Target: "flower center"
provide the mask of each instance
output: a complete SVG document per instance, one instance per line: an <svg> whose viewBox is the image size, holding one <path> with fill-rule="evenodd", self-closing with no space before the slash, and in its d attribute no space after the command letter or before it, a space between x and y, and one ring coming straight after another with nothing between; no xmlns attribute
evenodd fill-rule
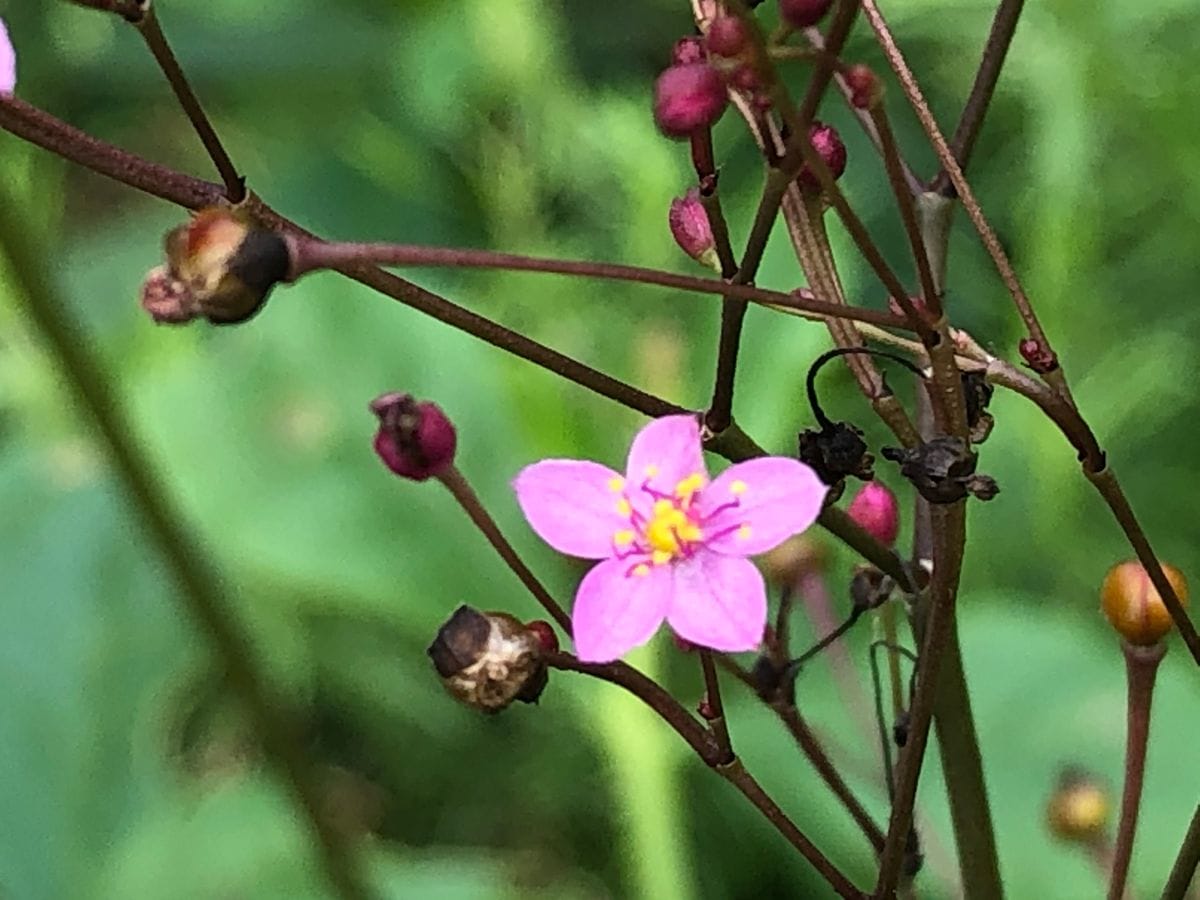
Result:
<svg viewBox="0 0 1200 900"><path fill-rule="evenodd" d="M615 531L613 542L620 555L647 554L654 565L662 565L679 558L686 558L704 538L700 522L694 510L694 502L707 481L703 474L695 473L679 481L670 494L664 494L650 487L648 481L642 484L640 490L654 498L648 518L635 510L629 501L623 479L614 479L609 488L622 495L617 502L617 512L628 518L631 528Z"/></svg>

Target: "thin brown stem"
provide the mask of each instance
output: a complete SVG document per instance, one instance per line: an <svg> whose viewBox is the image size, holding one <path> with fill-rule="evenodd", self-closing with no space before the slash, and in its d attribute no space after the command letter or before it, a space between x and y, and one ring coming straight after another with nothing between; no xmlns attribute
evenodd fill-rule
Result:
<svg viewBox="0 0 1200 900"><path fill-rule="evenodd" d="M705 708L704 717L707 722L721 753L720 765L724 765L735 759L723 706L717 672L714 664L712 651L699 647L698 652L701 662L705 686Z"/></svg>
<svg viewBox="0 0 1200 900"><path fill-rule="evenodd" d="M934 117L875 0L861 0L864 12L885 54L937 155L1011 296L1030 334L1048 353L1053 352L1045 333L997 236L986 219L980 206Z"/></svg>
<svg viewBox="0 0 1200 900"><path fill-rule="evenodd" d="M145 12L145 3L138 0L69 0L76 5L99 11L116 14L135 24L141 19Z"/></svg>
<svg viewBox="0 0 1200 900"><path fill-rule="evenodd" d="M481 268L534 272L640 283L714 295L722 295L769 305L799 309L822 319L833 318L867 322L888 327L908 328L907 323L893 315L869 310L848 308L836 303L710 278L704 278L621 264L537 257L489 250L381 243L333 242L318 241L295 241L292 257L293 267L288 280L295 280L309 272L324 268L339 269L353 265L372 265L422 267Z"/></svg>
<svg viewBox="0 0 1200 900"><path fill-rule="evenodd" d="M153 5L147 0L144 15L133 21L170 85L180 105L186 114L225 185L225 195L229 202L236 204L246 198L245 180L237 171L197 98L162 31Z"/></svg>
<svg viewBox="0 0 1200 900"><path fill-rule="evenodd" d="M971 90L950 143L953 155L963 170L967 168L978 136L993 96L995 88L1024 5L1024 0L1000 0ZM930 182L929 190L944 196L952 196L951 183L943 168Z"/></svg>
<svg viewBox="0 0 1200 900"><path fill-rule="evenodd" d="M507 565L546 611L568 635L572 634L570 617L550 594L516 552L467 480L454 465L436 477L447 489Z"/></svg>
<svg viewBox="0 0 1200 900"><path fill-rule="evenodd" d="M927 746L942 661L955 627L954 607L961 568L961 550L965 536L965 500L954 504L938 506L930 510L934 521L935 565L930 586L918 667L917 687L911 703L908 740L899 759L895 794L874 897L879 898L890 897L900 879L905 850L913 824L913 813L917 788Z"/></svg>
<svg viewBox="0 0 1200 900"><path fill-rule="evenodd" d="M1122 640L1122 650L1126 661L1127 681L1127 734L1125 764L1125 776L1120 815L1114 849L1111 880L1107 896L1108 900L1121 900L1124 894L1133 848L1143 786L1153 693L1158 667L1166 651L1166 645L1161 641L1149 646L1137 646Z"/></svg>
<svg viewBox="0 0 1200 900"><path fill-rule="evenodd" d="M1200 806L1197 806L1182 843L1178 854L1162 893L1161 900L1183 900L1194 877L1197 866L1200 862Z"/></svg>
<svg viewBox="0 0 1200 900"><path fill-rule="evenodd" d="M557 652L547 654L547 664L554 669L580 672L620 686L631 692L649 706L688 743L703 761L740 791L793 847L798 850L841 897L859 900L865 895L853 885L791 820L748 772L737 757L725 761L723 751L713 734L692 716L668 693L638 670L622 663L585 663L566 653Z"/></svg>
<svg viewBox="0 0 1200 900"><path fill-rule="evenodd" d="M42 335L80 408L94 422L102 449L151 547L160 555L181 602L202 631L239 701L243 704L269 763L286 785L316 846L326 877L343 900L365 900L371 895L355 864L350 846L325 813L323 798L304 750L302 728L256 658L251 640L236 626L221 578L200 541L188 531L157 470L141 448L124 411L115 400L119 393L71 314L71 306L55 293L24 223L17 221L15 199L0 192L0 244L17 282L13 295Z"/></svg>

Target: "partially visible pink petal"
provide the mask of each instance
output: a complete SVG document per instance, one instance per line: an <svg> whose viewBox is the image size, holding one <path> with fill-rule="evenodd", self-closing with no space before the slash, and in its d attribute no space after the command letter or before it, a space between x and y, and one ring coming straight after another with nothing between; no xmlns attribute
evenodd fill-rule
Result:
<svg viewBox="0 0 1200 900"><path fill-rule="evenodd" d="M675 566L675 590L666 617L677 635L694 644L725 652L756 650L762 640L767 616L767 599L763 578L754 564L744 559L702 552L691 559Z"/></svg>
<svg viewBox="0 0 1200 900"><path fill-rule="evenodd" d="M16 55L4 22L0 18L0 93L9 94L14 91L16 82Z"/></svg>
<svg viewBox="0 0 1200 900"><path fill-rule="evenodd" d="M513 482L518 501L527 520L537 534L554 549L568 555L591 559L602 559L614 555L614 536L617 531L630 528L629 520L618 512L623 480L617 473L598 463L575 460L545 460L524 468Z"/></svg>
<svg viewBox="0 0 1200 900"><path fill-rule="evenodd" d="M672 415L653 420L637 434L630 448L627 463L627 476L631 495L644 484L660 494L673 494L679 483L692 475L700 474L707 483L707 471L704 464L698 419L691 415Z"/></svg>
<svg viewBox="0 0 1200 900"><path fill-rule="evenodd" d="M599 563L588 572L578 587L572 612L572 633L577 656L583 661L600 663L613 661L649 640L661 624L674 594L673 566L638 565L634 560L609 559Z"/></svg>
<svg viewBox="0 0 1200 900"><path fill-rule="evenodd" d="M717 477L703 492L698 500L697 510L701 518L705 547L721 554L747 556L765 552L812 525L821 511L827 488L810 467L796 460L782 457L762 457L734 465Z"/></svg>

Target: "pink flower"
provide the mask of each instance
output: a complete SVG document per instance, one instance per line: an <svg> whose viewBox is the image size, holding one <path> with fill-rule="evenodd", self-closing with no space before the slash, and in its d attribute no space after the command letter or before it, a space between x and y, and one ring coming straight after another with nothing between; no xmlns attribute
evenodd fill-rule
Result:
<svg viewBox="0 0 1200 900"><path fill-rule="evenodd" d="M16 55L3 20L0 18L0 94L10 94L14 91L16 83Z"/></svg>
<svg viewBox="0 0 1200 900"><path fill-rule="evenodd" d="M766 624L767 603L763 577L746 557L767 551L815 522L827 489L809 467L791 458L765 457L736 464L711 481L704 466L698 422L692 415L659 418L642 429L632 442L624 477L599 463L575 460L545 460L522 469L514 483L518 501L531 526L551 547L570 556L601 560L580 582L573 607L573 636L578 657L588 662L610 662L649 640L665 619L679 637L695 645L731 652L757 648Z"/></svg>

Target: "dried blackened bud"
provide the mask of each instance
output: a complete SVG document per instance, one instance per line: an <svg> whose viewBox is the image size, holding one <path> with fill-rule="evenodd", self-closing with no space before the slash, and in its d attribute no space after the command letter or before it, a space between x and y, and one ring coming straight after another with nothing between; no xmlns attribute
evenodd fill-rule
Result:
<svg viewBox="0 0 1200 900"><path fill-rule="evenodd" d="M737 57L746 49L749 41L749 33L746 23L737 15L720 15L712 22L706 35L707 45L710 52L718 56L729 58Z"/></svg>
<svg viewBox="0 0 1200 900"><path fill-rule="evenodd" d="M1052 833L1061 840L1091 846L1105 841L1111 807L1111 801L1107 792L1098 780L1080 768L1070 767L1062 772L1047 807L1047 823Z"/></svg>
<svg viewBox="0 0 1200 900"><path fill-rule="evenodd" d="M388 393L376 398L370 405L370 409L379 418L379 427L374 442L375 450L385 464L396 474L412 480L421 481L441 474L453 464L456 447L456 434L453 424L436 404L416 401L410 394Z"/></svg>
<svg viewBox="0 0 1200 900"><path fill-rule="evenodd" d="M875 567L868 565L861 565L856 568L850 584L850 595L854 610L862 612L882 606L889 598L895 588L895 582Z"/></svg>
<svg viewBox="0 0 1200 900"><path fill-rule="evenodd" d="M963 499L970 493L982 500L992 499L999 491L991 477L975 474L978 456L966 441L956 437L942 436L923 443L912 449L886 447L881 451L884 457L899 464L903 475L914 484L923 497L931 503L940 504L953 503Z"/></svg>
<svg viewBox="0 0 1200 900"><path fill-rule="evenodd" d="M868 109L876 105L882 97L882 84L870 68L860 63L849 67L845 72L843 77L851 93L850 99L853 106L860 109Z"/></svg>
<svg viewBox="0 0 1200 900"><path fill-rule="evenodd" d="M1029 337L1019 341L1019 352L1028 367L1037 373L1043 375L1055 370L1059 365L1056 354L1035 338Z"/></svg>
<svg viewBox="0 0 1200 900"><path fill-rule="evenodd" d="M542 644L537 635L512 616L500 612L484 613L464 605L459 607L442 627L427 651L447 690L465 704L489 713L499 712L516 700L529 703L536 702L547 682L547 670L542 658Z"/></svg>
<svg viewBox="0 0 1200 900"><path fill-rule="evenodd" d="M196 213L189 222L169 232L165 240L167 262L166 273L156 269L148 276L142 292L142 305L157 322L176 324L202 317L215 324L234 324L247 320L260 310L273 286L286 278L290 267L290 255L287 242L278 234L262 227L244 211L214 206Z"/></svg>
<svg viewBox="0 0 1200 900"><path fill-rule="evenodd" d="M756 692L760 697L769 701L776 697L782 685L782 671L768 653L762 653L756 660L751 670L751 675Z"/></svg>
<svg viewBox="0 0 1200 900"><path fill-rule="evenodd" d="M852 520L881 543L890 547L895 543L899 529L899 505L893 492L879 481L871 481L864 485L853 498L846 512Z"/></svg>
<svg viewBox="0 0 1200 900"><path fill-rule="evenodd" d="M994 393L994 386L987 381L985 372L980 371L962 372L961 378L966 408L967 424L970 431L970 439L972 443L982 443L989 435L994 425L994 418L985 411Z"/></svg>
<svg viewBox="0 0 1200 900"><path fill-rule="evenodd" d="M906 839L904 855L902 865L902 874L908 879L914 878L920 871L923 865L923 855L920 845L919 832L914 824L910 829Z"/></svg>
<svg viewBox="0 0 1200 900"><path fill-rule="evenodd" d="M897 747L902 748L906 746L908 740L911 722L910 713L906 710L900 712L895 721L892 728L893 736L893 740Z"/></svg>
<svg viewBox="0 0 1200 900"><path fill-rule="evenodd" d="M715 246L715 241L708 216L702 202L697 188L690 188L682 198L675 198L671 203L668 220L672 235L679 247L692 258L708 268L721 272L721 266Z"/></svg>
<svg viewBox="0 0 1200 900"><path fill-rule="evenodd" d="M1173 620L1160 595L1142 564L1135 559L1114 566L1107 574L1101 589L1102 610L1112 626L1131 644L1138 646L1148 646L1158 643L1173 628ZM1182 572L1173 566L1162 563L1163 572L1181 603L1186 605L1188 601L1188 583Z"/></svg>
<svg viewBox="0 0 1200 900"><path fill-rule="evenodd" d="M829 169L835 182L844 173L847 163L847 150L836 129L815 119L809 127L809 139L813 148ZM797 182L801 187L814 191L819 190L820 183L815 173L805 164L801 169L797 177Z"/></svg>
<svg viewBox="0 0 1200 900"><path fill-rule="evenodd" d="M799 459L811 467L825 484L832 486L840 484L849 475L868 482L873 476L873 457L869 452L861 430L846 422L830 422L820 430L808 429L799 434Z"/></svg>
<svg viewBox="0 0 1200 900"><path fill-rule="evenodd" d="M697 36L688 36L682 38L675 43L672 53L672 61L674 65L688 65L696 63L704 63L706 59L706 52L703 39Z"/></svg>
<svg viewBox="0 0 1200 900"><path fill-rule="evenodd" d="M716 69L705 63L671 66L661 74L655 84L654 115L660 131L668 137L683 139L689 137L698 130L712 125L721 117L727 104L728 97L723 79Z"/></svg>
<svg viewBox="0 0 1200 900"><path fill-rule="evenodd" d="M832 4L832 0L780 0L780 14L784 21L790 26L797 29L810 27L817 24L828 12Z"/></svg>

